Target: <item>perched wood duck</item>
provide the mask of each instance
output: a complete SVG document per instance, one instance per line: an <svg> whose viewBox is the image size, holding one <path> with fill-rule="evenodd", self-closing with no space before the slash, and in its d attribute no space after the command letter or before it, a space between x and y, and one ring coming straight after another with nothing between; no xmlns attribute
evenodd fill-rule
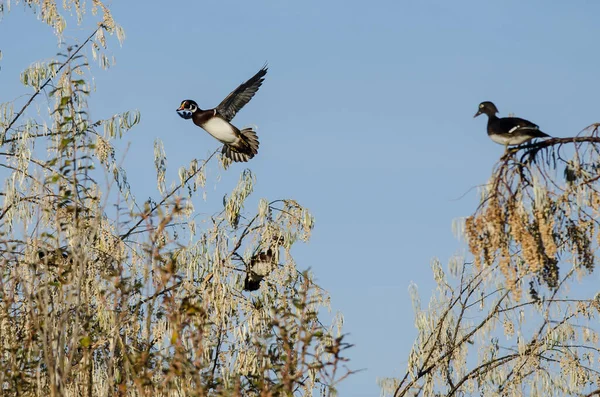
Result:
<svg viewBox="0 0 600 397"><path fill-rule="evenodd" d="M234 126L230 122L239 110L250 101L264 81L268 68L265 66L251 78L233 91L215 108L207 110L200 109L195 101L187 99L183 101L177 111L180 116L185 119L192 119L195 124L203 129L215 138L224 144L221 154L237 162L245 162L254 157L258 153L259 142L256 134L250 127L240 130Z"/></svg>
<svg viewBox="0 0 600 397"><path fill-rule="evenodd" d="M489 137L495 142L504 145L506 149L510 145L519 145L535 138L550 137L546 133L542 132L537 125L527 120L515 117L497 118L498 109L492 102L486 101L480 104L477 113L473 116L476 117L485 113L488 117L487 132Z"/></svg>

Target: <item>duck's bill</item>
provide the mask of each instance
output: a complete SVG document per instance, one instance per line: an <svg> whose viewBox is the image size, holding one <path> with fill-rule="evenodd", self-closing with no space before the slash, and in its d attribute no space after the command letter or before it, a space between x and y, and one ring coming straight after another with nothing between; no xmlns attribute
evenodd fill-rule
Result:
<svg viewBox="0 0 600 397"><path fill-rule="evenodd" d="M480 112L479 110L473 117L475 118L482 114L481 110Z"/></svg>

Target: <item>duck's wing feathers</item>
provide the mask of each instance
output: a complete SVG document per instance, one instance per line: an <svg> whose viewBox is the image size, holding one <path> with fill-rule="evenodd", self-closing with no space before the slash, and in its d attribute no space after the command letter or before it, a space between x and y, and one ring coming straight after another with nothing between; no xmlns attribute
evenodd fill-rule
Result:
<svg viewBox="0 0 600 397"><path fill-rule="evenodd" d="M527 120L515 117L506 117L498 120L498 126L497 126L501 133L515 135L526 135L534 137L547 137L550 136L540 130L539 126Z"/></svg>
<svg viewBox="0 0 600 397"><path fill-rule="evenodd" d="M268 69L265 65L262 69L257 72L254 76L231 92L216 108L217 112L227 121L231 121L239 110L249 102L258 90L262 84Z"/></svg>

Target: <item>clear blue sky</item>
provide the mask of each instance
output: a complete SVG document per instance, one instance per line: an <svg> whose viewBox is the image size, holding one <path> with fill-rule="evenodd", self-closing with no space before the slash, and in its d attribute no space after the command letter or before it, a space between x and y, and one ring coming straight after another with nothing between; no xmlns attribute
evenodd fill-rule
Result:
<svg viewBox="0 0 600 397"><path fill-rule="evenodd" d="M299 268L312 268L320 284L332 294L332 307L345 315L345 330L356 347L349 351L352 369L367 368L341 385L340 396L378 396L376 378L402 374L415 334L407 286L415 281L426 303L433 287L429 263L433 256L444 261L465 248L451 233L452 220L472 213L478 201L474 190L458 200L468 190L485 182L504 148L490 141L485 132L485 118L472 119L480 101L493 100L503 116L511 112L534 121L550 136L568 136L597 121L600 55L598 50L600 3L596 1L353 1L250 1L164 2L113 2L112 11L128 35L122 48L111 42L118 64L108 72L95 72L98 88L91 101L93 117L102 118L129 109L140 109L143 122L125 137L131 144L126 161L133 192L141 199L158 196L153 168L153 140L162 138L169 161L168 181L176 180L176 170L196 157L203 158L219 146L208 134L179 118L174 111L182 99L193 98L203 107L211 107L268 61L270 68L265 83L257 95L234 119L237 126L256 124L261 143L259 155L248 164L258 179L252 203L261 198L295 198L316 216L316 228L311 242L295 250ZM48 28L18 7L0 23L0 48L4 53L0 74L0 102L19 96L18 72L37 59L57 52ZM233 165L217 184L215 167L209 177L209 203L196 202L197 212L202 212L232 188L244 166ZM84 39L89 29L74 27L67 39Z"/></svg>

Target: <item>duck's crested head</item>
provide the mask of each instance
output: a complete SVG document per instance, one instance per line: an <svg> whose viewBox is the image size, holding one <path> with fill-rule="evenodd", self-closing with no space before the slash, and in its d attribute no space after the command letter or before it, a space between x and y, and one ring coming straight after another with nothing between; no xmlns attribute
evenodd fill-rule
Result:
<svg viewBox="0 0 600 397"><path fill-rule="evenodd" d="M194 113L199 109L197 103L194 101L189 99L185 99L187 100L182 101L179 108L175 110L178 112L179 116L185 119L189 119L192 118L193 113Z"/></svg>
<svg viewBox="0 0 600 397"><path fill-rule="evenodd" d="M192 100L188 99L182 101L179 108L178 107L177 111L181 111L185 110L189 111L194 112L198 109L198 106L196 102Z"/></svg>
<svg viewBox="0 0 600 397"><path fill-rule="evenodd" d="M490 101L484 101L479 104L478 110L474 117L477 117L482 114L487 114L489 117L498 113L498 110L494 104Z"/></svg>

